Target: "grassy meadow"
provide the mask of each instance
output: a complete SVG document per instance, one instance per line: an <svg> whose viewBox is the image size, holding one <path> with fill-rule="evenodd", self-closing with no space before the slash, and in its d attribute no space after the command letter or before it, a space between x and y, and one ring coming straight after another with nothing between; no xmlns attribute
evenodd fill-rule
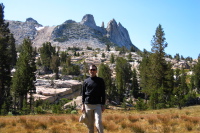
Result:
<svg viewBox="0 0 200 133"><path fill-rule="evenodd" d="M200 133L200 106L189 106L191 107L186 107L181 110L175 108L156 110L141 111L131 110L119 110L107 109L103 114L103 122L105 133L188 133L186 132L193 133ZM68 114L56 115L52 114L38 115L14 116L0 116L0 133L87 133L87 129L85 125L78 122L79 117L81 114L80 109L78 114Z"/></svg>

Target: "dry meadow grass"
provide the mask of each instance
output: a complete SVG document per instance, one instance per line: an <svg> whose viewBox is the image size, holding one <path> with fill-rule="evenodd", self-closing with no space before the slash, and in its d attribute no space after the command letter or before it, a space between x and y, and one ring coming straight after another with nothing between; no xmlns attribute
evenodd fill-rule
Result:
<svg viewBox="0 0 200 133"><path fill-rule="evenodd" d="M195 133L200 133L200 106L193 106L187 107L180 110L175 108L158 110L140 111L131 110L127 111L121 110L115 110L107 109L103 114L103 121L105 133L188 133L186 132ZM54 115L38 115L16 116L0 116L0 133L59 133L87 133L87 128L82 124L78 122L79 117L81 113L79 110L79 114L75 114L71 115L72 114Z"/></svg>

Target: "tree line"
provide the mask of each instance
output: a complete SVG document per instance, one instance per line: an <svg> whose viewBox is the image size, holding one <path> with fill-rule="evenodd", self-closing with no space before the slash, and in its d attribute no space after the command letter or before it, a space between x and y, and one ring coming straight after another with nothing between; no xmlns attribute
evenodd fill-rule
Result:
<svg viewBox="0 0 200 133"><path fill-rule="evenodd" d="M200 59L197 64L191 68L192 75L186 75L189 70L185 69L177 69L173 70L171 63L166 61L165 58L169 56L165 53L165 49L168 45L166 41L165 34L163 29L161 25L159 24L152 39L151 44L151 53L144 49L140 54L142 58L142 61L138 61L140 64L138 70L134 69L132 71L129 62L129 58L125 59L122 57L117 57L115 60L112 54L111 57L111 64L115 62L116 66L115 70L116 74L114 81L111 78L111 71L108 65L101 64L99 68L99 76L104 78L107 88L107 96L110 101L118 101L118 104L123 104L123 102L129 103L128 99L130 100L133 98L139 99L136 106L139 110L146 109L157 109L173 107L177 107L180 109L185 106L193 104L197 104L198 100L198 96L200 88L200 78L199 74L200 66ZM175 57L179 59L177 54Z"/></svg>

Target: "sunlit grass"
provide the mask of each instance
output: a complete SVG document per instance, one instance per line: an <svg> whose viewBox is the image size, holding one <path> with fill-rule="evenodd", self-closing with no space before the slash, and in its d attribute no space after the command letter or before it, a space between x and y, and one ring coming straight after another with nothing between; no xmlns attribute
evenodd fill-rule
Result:
<svg viewBox="0 0 200 133"><path fill-rule="evenodd" d="M174 133L178 133L183 132L181 133L194 132L200 132L200 106L190 106L192 107L187 107L180 110L175 108L167 109L155 110L141 111L137 111L133 109L129 111L119 110L115 110L107 109L103 114L103 122L104 128L105 133L151 133L156 132L169 133L173 132ZM0 116L0 133L22 133L20 132L27 133L88 133L87 127L83 124L78 122L79 116L82 114L79 110L79 114L75 114L71 115L70 114L54 115L38 115L16 116Z"/></svg>

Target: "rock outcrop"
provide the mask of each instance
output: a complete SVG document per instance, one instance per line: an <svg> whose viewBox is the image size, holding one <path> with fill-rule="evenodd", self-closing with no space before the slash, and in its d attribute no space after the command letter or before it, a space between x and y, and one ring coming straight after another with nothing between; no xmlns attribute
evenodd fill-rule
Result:
<svg viewBox="0 0 200 133"><path fill-rule="evenodd" d="M81 89L82 87L82 83L75 80L64 80L66 81L56 80L55 79L54 84L53 86L49 80L44 80L38 79L36 85L35 83L36 89L36 94L33 94L34 99L37 100L39 99L49 101L51 103L52 103L62 98L71 99L72 99L80 95Z"/></svg>
<svg viewBox="0 0 200 133"><path fill-rule="evenodd" d="M94 29L96 29L96 27L97 27L95 22L94 19L93 15L88 14L83 17L81 22L79 23L85 25Z"/></svg>
<svg viewBox="0 0 200 133"><path fill-rule="evenodd" d="M83 17L83 18L81 22L76 22L72 20L68 20L63 23L63 24L56 26L46 26L44 27L35 20L31 18L28 18L25 22L15 21L8 21L9 23L9 27L12 34L13 32L17 44L21 44L23 40L23 39L28 37L33 41L33 45L36 47L40 47L45 42L51 42L51 44L55 46L59 46L62 50L64 50L69 47L73 47L73 46L86 48L88 46L94 48L106 48L106 44L108 43L113 45L114 46L120 46L120 47L124 46L128 48L132 47L131 46L135 47L135 50L138 50L138 48L132 44L127 30L119 23L118 26L116 22L114 19L109 22L106 29L105 27L104 29L104 23L102 23L101 27L97 26L94 19L93 15L89 14L88 14Z"/></svg>
<svg viewBox="0 0 200 133"><path fill-rule="evenodd" d="M120 47L124 46L128 48L130 48L132 45L133 47L133 45L130 39L128 32L120 23L118 25L114 19L112 20L108 23L106 30L107 30L107 37L113 42L119 45Z"/></svg>
<svg viewBox="0 0 200 133"><path fill-rule="evenodd" d="M23 40L23 39L28 37L32 40L34 40L37 35L37 28L42 27L42 25L40 24L35 20L31 18L27 18L25 22L15 21L6 21L9 22L9 28L12 34L13 32L14 36L15 40L16 38L16 43L19 44L21 44Z"/></svg>

